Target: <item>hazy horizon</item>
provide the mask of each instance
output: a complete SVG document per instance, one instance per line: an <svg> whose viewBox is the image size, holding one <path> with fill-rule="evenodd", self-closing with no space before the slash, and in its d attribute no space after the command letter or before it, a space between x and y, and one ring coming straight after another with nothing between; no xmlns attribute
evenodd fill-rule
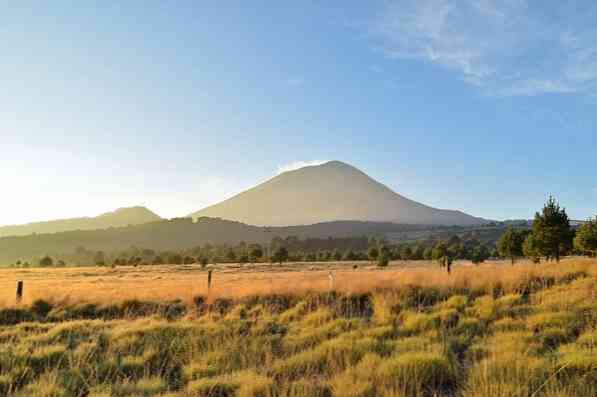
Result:
<svg viewBox="0 0 597 397"><path fill-rule="evenodd" d="M0 226L96 215L123 207L144 206L165 218L184 216L232 196L289 169L336 159L353 165L401 195L433 207L458 210L493 220L530 218L552 193L576 220L597 215L597 167L594 159L597 139L597 5L590 1L576 2L574 7L550 2L539 7L524 1L419 1L334 3L219 6L214 3L182 1L168 7L158 2L101 2L75 5L59 1L45 7L17 3L4 6L0 17L3 57L1 65L0 176L4 192L0 207Z"/></svg>

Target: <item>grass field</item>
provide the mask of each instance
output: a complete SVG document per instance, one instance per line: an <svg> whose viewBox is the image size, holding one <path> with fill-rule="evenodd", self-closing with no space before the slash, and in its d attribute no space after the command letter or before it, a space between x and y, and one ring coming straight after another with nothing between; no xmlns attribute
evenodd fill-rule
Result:
<svg viewBox="0 0 597 397"><path fill-rule="evenodd" d="M97 303L121 301L129 299L181 299L190 303L195 295L207 295L207 270L202 270L199 265L136 266L107 267L25 268L0 269L0 306L9 306L15 302L15 287L18 280L25 281L25 293L23 303L30 303L37 299L50 299L54 301L68 300L79 303L83 300ZM210 296L236 298L257 294L286 293L299 293L307 291L328 291L330 286L329 271L333 272L335 280L333 288L347 292L405 283L418 283L432 275L438 282L452 282L462 277L445 278L445 271L438 268L437 263L426 261L396 261L383 270L367 262L328 262L271 264L235 265L210 265L207 269L213 269L213 283ZM471 278L471 263L462 262L462 269L455 271ZM485 274L485 270L478 273Z"/></svg>
<svg viewBox="0 0 597 397"><path fill-rule="evenodd" d="M355 270L352 263L323 263L279 266L215 267L212 290L207 294L207 272L195 266L124 267L118 268L0 269L0 395L31 396L257 396L353 396L521 396L597 396L597 261L572 257L558 264L490 263L476 267L465 264L455 267L451 275L429 263L395 263L383 271L360 262ZM25 281L24 301L15 305L15 281ZM328 272L334 275L333 286Z"/></svg>

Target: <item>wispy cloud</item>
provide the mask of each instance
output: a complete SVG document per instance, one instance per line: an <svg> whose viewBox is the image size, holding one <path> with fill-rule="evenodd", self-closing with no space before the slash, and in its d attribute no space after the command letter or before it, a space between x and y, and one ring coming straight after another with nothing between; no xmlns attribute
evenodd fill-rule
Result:
<svg viewBox="0 0 597 397"><path fill-rule="evenodd" d="M554 3L540 7L533 7L524 0L405 0L387 2L370 27L369 32L376 46L382 53L391 58L424 60L454 71L465 81L493 95L535 95L543 93L583 93L593 96L597 91L597 29L594 22L597 18L597 2L579 2L575 7L568 7L564 4Z"/></svg>
<svg viewBox="0 0 597 397"><path fill-rule="evenodd" d="M297 161L287 164L278 166L278 170L277 174L281 174L281 173L294 170L308 166L314 166L323 164L329 161L327 160L312 160L310 161Z"/></svg>

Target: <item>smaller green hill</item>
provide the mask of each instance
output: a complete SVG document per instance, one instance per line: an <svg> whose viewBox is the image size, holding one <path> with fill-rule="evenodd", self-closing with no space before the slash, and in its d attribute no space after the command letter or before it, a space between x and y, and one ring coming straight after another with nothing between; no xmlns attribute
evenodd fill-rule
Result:
<svg viewBox="0 0 597 397"><path fill-rule="evenodd" d="M0 237L11 236L24 236L33 234L54 233L77 230L86 230L105 229L111 227L118 227L148 223L163 219L145 207L138 206L133 207L120 208L112 212L108 212L95 217L85 217L64 219L16 225L4 226L0 227Z"/></svg>

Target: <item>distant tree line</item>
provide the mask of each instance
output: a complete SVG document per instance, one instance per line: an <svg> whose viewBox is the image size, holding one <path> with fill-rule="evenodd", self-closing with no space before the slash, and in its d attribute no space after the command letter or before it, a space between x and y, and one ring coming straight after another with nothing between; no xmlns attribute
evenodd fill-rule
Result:
<svg viewBox="0 0 597 397"><path fill-rule="evenodd" d="M497 245L500 256L510 259L513 265L517 258L526 257L537 263L542 259L559 261L562 256L573 254L592 256L597 255L597 217L584 223L577 229L572 228L566 210L562 208L555 198L550 197L541 211L536 213L530 230L516 230L511 227L499 238Z"/></svg>
<svg viewBox="0 0 597 397"><path fill-rule="evenodd" d="M370 261L386 267L390 261L403 260L435 260L449 272L454 260L469 260L475 264L479 264L490 258L508 258L513 265L517 259L525 257L539 263L542 259L559 261L562 256L571 254L597 256L597 217L584 223L576 230L572 228L566 210L551 196L541 211L536 213L530 229L521 222L511 224L496 242L481 241L475 232L467 232L460 235L454 234L445 239L438 235L421 241L390 243L383 237L308 238L304 239L294 236L284 238L275 237L267 244L241 242L235 245L225 244L205 244L188 249L176 250L161 250L134 247L110 252L90 250L82 246L77 247L74 252L50 256L45 255L31 261L16 261L12 266L21 267L37 266L46 267L60 267L70 265L122 266L126 265L141 266L168 264L197 264L202 266L218 263L262 263L348 261Z"/></svg>
<svg viewBox="0 0 597 397"><path fill-rule="evenodd" d="M495 246L483 243L474 237L464 238L454 235L447 240L432 239L407 243L390 244L386 239L379 237L355 237L318 239L314 238L303 239L293 236L285 238L275 237L268 244L248 243L242 242L236 245L224 244L206 244L183 250L157 250L146 248L131 247L127 249L110 252L90 250L81 246L76 248L75 252L50 256L46 255L33 261L32 265L45 267L75 265L120 266L128 265L139 266L170 264L196 264L203 265L221 263L233 263L246 264L250 263L315 262L342 261L378 261L381 266L387 265L390 260L429 260L444 257L452 259L467 259L479 263L491 256L498 256ZM14 266L32 266L28 263L17 261Z"/></svg>

